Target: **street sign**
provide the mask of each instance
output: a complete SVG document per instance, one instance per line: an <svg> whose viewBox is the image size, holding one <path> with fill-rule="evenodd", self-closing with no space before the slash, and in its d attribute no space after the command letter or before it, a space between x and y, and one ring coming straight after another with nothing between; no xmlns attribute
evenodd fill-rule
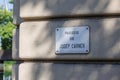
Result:
<svg viewBox="0 0 120 80"><path fill-rule="evenodd" d="M79 54L89 53L89 27L87 26L78 26L80 27L76 27L62 28L56 28L56 49L55 47L56 52L54 53L59 54L67 54L72 53L70 54L81 53Z"/></svg>

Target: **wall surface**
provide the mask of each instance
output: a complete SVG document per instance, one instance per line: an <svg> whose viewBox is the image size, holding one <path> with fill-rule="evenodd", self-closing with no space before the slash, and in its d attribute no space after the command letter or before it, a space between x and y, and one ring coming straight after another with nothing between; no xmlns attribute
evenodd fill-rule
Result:
<svg viewBox="0 0 120 80"><path fill-rule="evenodd" d="M13 46L12 59L18 61L13 66L13 80L119 80L120 78L119 74L120 74L120 36L119 38L120 32L120 0L14 0L14 24L18 26L14 32L13 39ZM80 27L82 26L89 26L90 29L89 34L89 45L90 49L89 53L85 54L71 54L57 55L55 50L56 46L55 47L56 42L55 40L56 32L55 34L56 28L65 28Z"/></svg>
<svg viewBox="0 0 120 80"><path fill-rule="evenodd" d="M120 65L116 64L79 64L73 63L75 64L71 63L72 64L68 63L51 63L29 62L25 62L23 63L14 65L14 68L18 69L15 74L17 74L15 75L20 77L16 77L16 80L119 80L120 78L119 74L120 72Z"/></svg>
<svg viewBox="0 0 120 80"><path fill-rule="evenodd" d="M44 20L51 18L59 18L63 17L66 18L75 17L79 18L84 17L82 18L86 17L86 18L90 16L95 17L102 16L106 17L107 16L120 16L120 0L68 0L70 1L66 0L14 0L14 24L18 25L25 20L30 20L34 21L35 19L40 20Z"/></svg>
<svg viewBox="0 0 120 80"><path fill-rule="evenodd" d="M91 15L91 14L93 15L98 14L102 15L103 14L115 14L120 13L120 0L68 0L70 1L66 0L20 0L20 16L23 18L31 18L29 17L33 18L44 17L55 16L53 17L58 16L67 16L84 15Z"/></svg>
<svg viewBox="0 0 120 80"><path fill-rule="evenodd" d="M56 60L60 59L64 60L71 59L79 60L77 59L120 59L120 36L119 38L120 30L120 26L119 28L120 22L119 24L120 20L119 18L108 18L104 19L78 19L62 20L44 21L40 21L22 22L24 23L20 24L19 47L19 54L17 53L13 55L17 55L13 57L16 58L20 58L37 59L52 59ZM55 48L56 41L55 40L55 34L56 28L76 27L75 26L79 27L84 25L88 25L90 29L90 52L87 54L76 54L72 55L68 54L64 55L56 55Z"/></svg>

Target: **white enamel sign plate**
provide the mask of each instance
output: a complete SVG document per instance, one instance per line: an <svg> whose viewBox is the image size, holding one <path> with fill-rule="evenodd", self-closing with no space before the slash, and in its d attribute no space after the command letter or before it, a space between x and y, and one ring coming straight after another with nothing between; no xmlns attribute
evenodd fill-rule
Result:
<svg viewBox="0 0 120 80"><path fill-rule="evenodd" d="M78 53L82 54L90 52L89 51L89 27L87 26L80 26L78 27L61 28L56 28L56 54L67 54L72 53L73 54Z"/></svg>

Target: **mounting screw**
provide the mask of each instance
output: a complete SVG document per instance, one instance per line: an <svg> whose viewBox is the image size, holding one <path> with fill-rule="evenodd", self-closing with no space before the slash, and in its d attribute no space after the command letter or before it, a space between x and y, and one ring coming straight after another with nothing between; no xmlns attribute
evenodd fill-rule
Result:
<svg viewBox="0 0 120 80"><path fill-rule="evenodd" d="M88 50L85 51L88 52Z"/></svg>
<svg viewBox="0 0 120 80"><path fill-rule="evenodd" d="M86 29L88 30L88 26Z"/></svg>
<svg viewBox="0 0 120 80"><path fill-rule="evenodd" d="M58 31L59 31L59 29L55 29Z"/></svg>

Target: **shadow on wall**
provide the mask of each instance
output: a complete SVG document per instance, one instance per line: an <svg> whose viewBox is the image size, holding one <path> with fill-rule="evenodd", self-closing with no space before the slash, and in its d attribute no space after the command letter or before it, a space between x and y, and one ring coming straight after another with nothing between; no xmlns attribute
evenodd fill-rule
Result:
<svg viewBox="0 0 120 80"><path fill-rule="evenodd" d="M23 63L19 65L19 79L22 80L20 79L25 80L25 79L34 80L119 80L120 78L119 74L120 72L119 68L120 66L119 64L76 64L70 63L72 64L67 63L63 64L65 63L60 64L62 63L41 63L26 62L28 63Z"/></svg>
<svg viewBox="0 0 120 80"><path fill-rule="evenodd" d="M61 22L52 20L47 22L45 27L46 29L47 34L45 38L41 41L39 41L40 39L39 35L42 33L40 33L38 34L35 42L37 42L38 43L34 43L34 46L38 47L42 44L46 43L49 38L52 39L53 39L50 47L49 48L48 52L44 53L46 54L50 53L53 49L54 47L53 45L55 41L55 35L54 37L55 32L56 31L54 31L56 27L61 27L66 26L64 27L71 26L76 26L75 23L78 25L90 25L91 29L91 36L89 37L93 38L91 41L91 52L95 52L89 54L93 56L93 57L100 56L104 57L105 56L116 57L120 57L120 37L117 36L120 34L120 20L119 18L115 19L113 18L111 19L89 19L91 20L85 19L80 21L77 18L78 22L77 22L74 23L74 19L69 19L69 23L68 21L67 23L68 19L64 19L60 20ZM109 65L97 64L93 65L87 64L82 65L78 64L78 66L74 64L71 65L71 64L48 64L37 64L33 63L35 64L31 64L31 68L30 72L32 72L30 77L29 80L79 80L77 79L84 80L119 80L120 78L119 74L120 72L119 68L118 70L119 65ZM111 0L92 0L90 3L90 0L81 0L81 3L73 3L75 1L73 0L69 0L71 1L65 0L35 0L33 3L33 0L25 0L23 6L29 2L33 7L42 2L45 10L47 10L52 14L61 13L62 11L60 10L66 9L68 13L75 10L77 8L86 8L92 12L94 12L95 9L99 9L101 11L105 11L110 1ZM31 34L35 32L36 31L32 29L30 30ZM64 8L61 6L64 5L66 5ZM70 4L72 5L68 6L66 4ZM98 52L102 54L96 54L94 53L99 53ZM60 6L61 7L56 7L56 6ZM55 24L52 23L56 22L55 23ZM58 3L60 4L55 4ZM109 21L104 21L107 20ZM99 34L100 36L97 35ZM103 54L105 55L100 55ZM52 29L51 27L52 25ZM35 29L35 27L33 28ZM94 26L94 30L93 28ZM27 75L26 73L25 75ZM105 23L106 22L108 23ZM73 23L75 24L72 24Z"/></svg>
<svg viewBox="0 0 120 80"><path fill-rule="evenodd" d="M45 44L50 39L52 39L51 44L50 42L51 45L45 54L49 53L53 50L55 46L52 45L55 45L55 28L60 27L65 27L85 25L90 25L91 30L90 37L92 39L90 43L91 43L91 52L89 56L91 56L95 57L99 55L100 56L104 58L105 57L109 55L109 58L114 57L119 57L120 48L119 43L120 45L120 37L119 39L118 34L120 34L120 26L119 28L120 22L119 24L120 20L119 18L110 18L100 19L102 18L94 19L85 19L77 18L78 21L74 21L74 19L59 19L59 21L57 20L46 21L45 25L44 23L45 28L46 32L45 30L46 35L42 40L40 36L40 35L44 33L39 32L35 40L33 46L34 44L35 48L38 48L42 45L40 44ZM29 4L33 6L33 8L36 8L37 5L42 4L43 10L47 10L48 11L52 14L58 14L67 10L66 13L68 13L72 11L75 12L76 7L78 8L77 11L80 8L84 10L89 10L94 13L96 10L96 9L102 12L106 11L106 10L110 5L112 1L112 0L93 0L92 1L86 0L75 1L73 0L68 1L66 0L34 0L36 1L30 0L24 0L24 2L21 6L25 7L24 6L24 5ZM31 34L36 32L36 28L37 29L36 25L33 25L30 31ZM99 52L100 54L95 54ZM62 5L64 5L64 9L63 7ZM37 52L38 51L34 52L37 53ZM103 54L104 52L104 55L101 54ZM39 55L39 52L38 53Z"/></svg>
<svg viewBox="0 0 120 80"><path fill-rule="evenodd" d="M55 15L53 16L57 15L56 16L62 15L66 15L70 14L68 15L81 14L90 14L88 13L95 14L101 14L107 12L109 12L109 9L112 14L111 9L112 11L114 7L115 8L114 6L118 5L117 4L116 2L118 1L110 0L96 0L98 1L94 0L79 0L73 1L75 0L68 0L70 1L66 0L33 0L35 1L31 0L25 0L20 2L22 2L21 6L23 7L21 7L25 12L28 11L30 12L31 10L27 10L29 9L24 10L25 7L26 9L25 5L29 6L32 10L35 13L30 13L27 15L25 16L29 16L29 14L36 16L40 15L42 16L46 16ZM112 6L113 6L113 7L109 7ZM38 12L39 10L39 14Z"/></svg>
<svg viewBox="0 0 120 80"><path fill-rule="evenodd" d="M79 80L77 79L84 80L118 80L120 79L119 74L120 73L119 66L120 68L119 64L117 65L113 65L95 64L91 65L93 64L43 64L35 63L37 64L32 64L32 66L30 68L30 72L32 72L30 77L29 80ZM71 20L71 23L75 23L78 25L87 25L91 24L90 27L92 28L91 31L92 32L91 34L92 36L90 37L94 37L91 42L91 50L92 52L88 55L92 55L94 57L98 56L101 57L108 57L106 56L114 57L118 57L119 59L120 47L120 37L118 37L118 34L120 34L120 26L119 28L120 23L119 22L120 20L116 19L112 20L113 19L108 19L107 25L105 22L104 24L104 20L100 20L100 22L98 18L98 20L90 19L92 20L83 20L79 22L79 19L78 22ZM68 26L66 27L72 26L69 21L69 25L66 24L68 24L67 20L61 20L61 22L60 23L56 21L55 20L55 25L54 23L53 25L54 21L49 21L45 26L47 34L45 38L41 41L38 40L41 40L39 36L41 33L41 32L38 34L35 42L39 42L34 44L35 48L39 47L42 44L46 43L49 38L52 39L53 39L50 47L49 48L48 52L44 53L49 55L49 53L53 50L54 46L53 47L55 37L54 34L55 34L54 31L56 27ZM36 32L32 28L30 32ZM95 54L99 52L100 54ZM92 27L93 25L94 27L94 28ZM99 34L100 36L97 35ZM29 65L24 65L27 66ZM106 18L105 20L107 20ZM52 29L51 27L52 25ZM93 43L94 41L94 45ZM74 24L73 25L74 27ZM104 44L101 44L102 43ZM95 53L92 53L93 52ZM21 73L22 75L22 72Z"/></svg>
<svg viewBox="0 0 120 80"><path fill-rule="evenodd" d="M58 58L56 59L63 57L60 55L54 55L55 47L55 30L56 28L65 27L70 27L77 26L86 25L90 26L91 31L90 32L90 49L91 49L89 54L80 56L79 54L78 56L82 57L87 58L87 57L92 58L105 59L103 58L111 59L109 58L115 59L119 59L120 55L120 36L119 38L120 30L120 26L119 28L120 22L119 24L120 20L119 18L108 18L106 19L65 19L59 20L43 21L31 22L30 21L29 26L28 23L21 27L24 27L24 28L20 30L24 30L19 34L23 35L26 34L26 36L24 36L22 36L22 39L20 44L22 44L21 47L24 52L22 52L27 54L22 54L19 55L23 55L26 57L26 55L31 57L32 58L36 58L38 59L43 57L45 60L45 58L49 58L50 56L54 57ZM65 56L71 56L69 55L62 55ZM73 55L71 55L74 57L77 55ZM27 25L28 26L30 27L28 29ZM31 55L29 54L30 52L31 54ZM27 26L25 27L23 26ZM27 41L26 38L27 37ZM41 26L38 26L39 25ZM29 35L30 34L32 35ZM26 42L25 41L26 39ZM26 45L23 45L24 44ZM45 56L46 55L48 56Z"/></svg>

